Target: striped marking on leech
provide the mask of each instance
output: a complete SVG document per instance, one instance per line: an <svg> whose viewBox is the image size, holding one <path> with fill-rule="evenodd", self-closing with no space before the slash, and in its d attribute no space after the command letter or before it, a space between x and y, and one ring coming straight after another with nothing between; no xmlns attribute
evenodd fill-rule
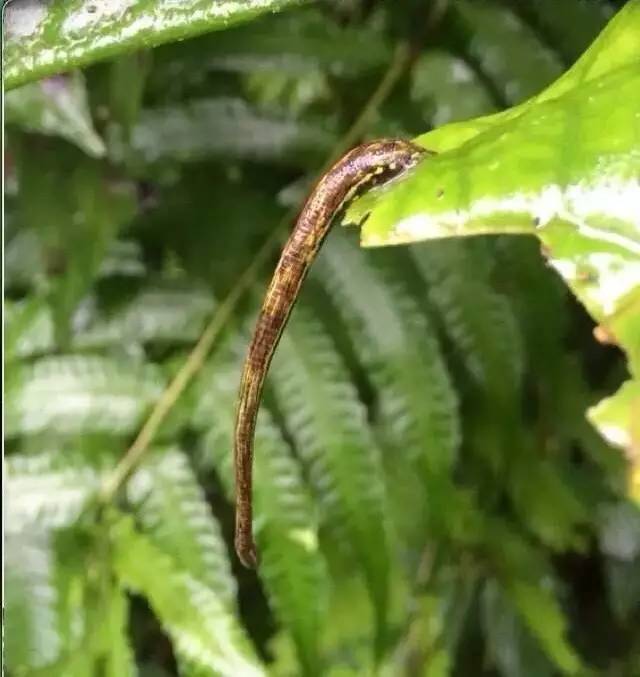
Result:
<svg viewBox="0 0 640 677"><path fill-rule="evenodd" d="M333 165L318 181L309 196L284 247L265 296L244 364L239 394L234 443L234 457L236 488L235 548L239 558L245 566L252 568L257 565L257 553L252 534L252 477L254 433L263 386L271 360L307 272L328 232L335 216L346 203L371 186L387 182L414 166L429 152L413 143L398 139L383 139L363 144L350 151Z"/></svg>

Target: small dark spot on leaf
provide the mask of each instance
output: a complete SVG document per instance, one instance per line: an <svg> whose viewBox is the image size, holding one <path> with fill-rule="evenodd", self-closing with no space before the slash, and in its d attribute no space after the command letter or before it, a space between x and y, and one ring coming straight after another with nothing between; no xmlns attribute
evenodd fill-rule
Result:
<svg viewBox="0 0 640 677"><path fill-rule="evenodd" d="M540 225L541 221L540 217L537 216L533 218L532 222L534 227L538 227Z"/></svg>
<svg viewBox="0 0 640 677"><path fill-rule="evenodd" d="M443 197L444 195L444 189L439 189L436 194L436 197L439 199Z"/></svg>
<svg viewBox="0 0 640 677"><path fill-rule="evenodd" d="M370 212L365 213L363 216L359 221L357 225L359 226L357 227L362 227L368 219L370 215Z"/></svg>

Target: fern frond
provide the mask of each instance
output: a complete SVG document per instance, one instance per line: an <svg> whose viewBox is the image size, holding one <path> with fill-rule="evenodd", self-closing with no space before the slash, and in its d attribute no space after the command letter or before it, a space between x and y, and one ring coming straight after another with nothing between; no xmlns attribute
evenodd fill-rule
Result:
<svg viewBox="0 0 640 677"><path fill-rule="evenodd" d="M328 581L325 561L319 549L317 519L297 464L291 456L289 448L271 419L268 411L263 408L258 420L255 443L254 493L254 529L261 559L258 571L277 616L294 638L300 663L306 674L317 674L319 667L319 649L326 610ZM216 353L199 384L200 397L195 422L205 423L210 429L204 440L205 453L214 463L229 498L233 496L234 478L232 444L237 391L241 370L241 360L224 348Z"/></svg>
<svg viewBox="0 0 640 677"><path fill-rule="evenodd" d="M542 44L534 32L529 29L510 9L497 3L476 3L469 0L462 0L454 5L454 10L468 36L465 50L499 91L502 99L507 103L515 104L535 94L559 76L562 71L562 66L556 55Z"/></svg>
<svg viewBox="0 0 640 677"><path fill-rule="evenodd" d="M129 602L124 590L113 585L106 600L106 614L103 627L104 631L101 635L101 642L99 659L93 669L103 668L105 677L137 677L138 673L134 654L128 638Z"/></svg>
<svg viewBox="0 0 640 677"><path fill-rule="evenodd" d="M5 567L4 572L6 577L4 583L6 593L4 614L7 624L5 629L6 653L6 665L17 674L27 674L56 660L62 648L62 642L57 622L56 609L58 595L54 579L54 559L51 534L45 530L15 530L8 525L4 545Z"/></svg>
<svg viewBox="0 0 640 677"><path fill-rule="evenodd" d="M218 523L212 515L201 488L185 454L177 448L153 449L145 465L134 475L128 485L128 496L136 508L136 513L145 531L156 547L172 557L177 567L211 588L230 610L235 609L236 583L231 574L227 550Z"/></svg>
<svg viewBox="0 0 640 677"><path fill-rule="evenodd" d="M147 287L137 292L112 313L95 307L88 309L85 320L87 327L75 335L73 342L74 348L92 348L125 344L129 342L158 344L173 343L188 343L197 340L204 322L213 309L213 301L211 293L201 288L181 286L168 283L148 284Z"/></svg>
<svg viewBox="0 0 640 677"><path fill-rule="evenodd" d="M455 459L460 439L460 428L456 396L433 329L408 292L385 276L363 252L352 245L343 237L336 237L330 241L315 268L318 280L324 285L352 338L356 354L363 362L367 375L375 385L381 426L385 433L406 456L418 465L425 479L443 478L450 470ZM433 506L437 513L444 514L447 508Z"/></svg>
<svg viewBox="0 0 640 677"><path fill-rule="evenodd" d="M12 366L6 385L5 435L26 435L46 432L61 434L94 433L126 434L134 430L146 408L160 395L164 381L157 367L149 364L95 356L72 355L43 358L29 364L17 364Z"/></svg>
<svg viewBox="0 0 640 677"><path fill-rule="evenodd" d="M115 572L122 583L132 590L145 596L159 619L172 639L177 652L183 661L198 666L206 674L211 675L259 677L265 674L235 616L212 589L175 567L171 558L156 547L152 541L135 529L132 518L114 515L110 535Z"/></svg>
<svg viewBox="0 0 640 677"><path fill-rule="evenodd" d="M30 357L52 351L55 346L53 317L45 300L35 295L16 302L5 300L5 360L11 360Z"/></svg>
<svg viewBox="0 0 640 677"><path fill-rule="evenodd" d="M498 581L490 579L484 584L481 596L481 617L487 648L488 658L504 677L531 672L542 677L551 677L553 670L551 665L520 618Z"/></svg>
<svg viewBox="0 0 640 677"><path fill-rule="evenodd" d="M556 580L544 551L536 548L506 521L499 518L488 520L484 541L482 546L502 588L523 621L549 658L563 671L569 674L577 674L582 664L567 638L567 619L558 600Z"/></svg>
<svg viewBox="0 0 640 677"><path fill-rule="evenodd" d="M412 70L411 96L413 100L420 103L422 109L426 108L424 120L435 127L451 122L468 119L493 112L495 106L489 93L478 78L471 67L462 59L444 50L428 49L416 62Z"/></svg>
<svg viewBox="0 0 640 677"><path fill-rule="evenodd" d="M376 611L378 636L382 638L385 632L389 591L390 550L384 482L379 452L366 419L366 413L350 380L347 368L323 327L305 306L297 308L281 340L271 373L279 406L282 411L299 453L309 467L311 480L325 512L325 522L349 543L363 568L371 599Z"/></svg>
<svg viewBox="0 0 640 677"><path fill-rule="evenodd" d="M574 415L569 415L562 403L565 397L568 366L566 340L569 323L568 304L568 290L559 277L545 263L541 256L538 242L532 237L499 238L495 251L497 259L497 277L501 287L508 296L518 322L525 346L530 377L534 379L540 395L540 406L548 411L543 412L547 419L556 418L564 429L568 420L574 420Z"/></svg>
<svg viewBox="0 0 640 677"><path fill-rule="evenodd" d="M548 458L541 457L536 443L532 438L520 434L518 442L511 450L510 462L505 483L507 492L522 523L550 549L562 552L571 549L577 549L585 543L579 529L587 523L588 514L585 506L581 503L574 487L572 487L568 478L563 477L562 466L558 463L554 463Z"/></svg>
<svg viewBox="0 0 640 677"><path fill-rule="evenodd" d="M508 404L512 406L518 402L523 364L523 352L520 335L511 309L507 299L493 290L488 279L487 265L479 251L475 250L470 242L463 240L440 240L410 249L418 268L428 285L429 298L440 314L447 334L458 350L461 359L474 379L494 398L502 405Z"/></svg>
<svg viewBox="0 0 640 677"><path fill-rule="evenodd" d="M14 455L5 460L6 496L6 526L8 530L17 533L34 529L57 528L73 524L90 498L99 487L100 476L95 467L77 464L61 456L61 450L57 450L31 455Z"/></svg>
<svg viewBox="0 0 640 677"><path fill-rule="evenodd" d="M315 125L290 118L267 117L254 109L243 99L228 97L213 97L183 103L179 106L143 110L132 132L130 153L133 160L150 164L166 161L177 161L186 162L221 156L225 158L269 160L274 162L295 161L302 157L316 157L323 154L333 141L333 134L319 124Z"/></svg>

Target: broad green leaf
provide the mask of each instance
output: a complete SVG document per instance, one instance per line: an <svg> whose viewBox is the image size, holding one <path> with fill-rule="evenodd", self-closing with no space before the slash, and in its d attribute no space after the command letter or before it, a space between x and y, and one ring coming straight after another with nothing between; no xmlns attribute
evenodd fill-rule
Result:
<svg viewBox="0 0 640 677"><path fill-rule="evenodd" d="M133 432L142 415L161 393L164 381L155 366L125 360L94 356L70 355L43 358L30 364L20 364L13 367L5 385L5 433L8 437L46 432L66 434L100 432L111 434L124 434Z"/></svg>
<svg viewBox="0 0 640 677"><path fill-rule="evenodd" d="M94 129L88 104L84 78L80 72L75 72L65 76L52 77L25 86L7 93L5 100L5 122L10 125L16 125L25 130L53 136L59 136L73 143L93 157L102 157L106 151L103 141Z"/></svg>
<svg viewBox="0 0 640 677"><path fill-rule="evenodd" d="M573 68L542 93L523 104L496 115L442 127L419 138L419 142L441 154L426 159L410 176L376 195L367 196L348 211L347 220L359 222L370 212L362 231L364 245L387 245L435 238L491 233L532 233L542 241L549 259L600 326L600 335L626 349L633 373L640 368L640 328L637 320L640 301L640 189L637 178L640 172L640 50L637 38L640 31L640 1L633 0L625 6Z"/></svg>
<svg viewBox="0 0 640 677"><path fill-rule="evenodd" d="M138 49L152 47L163 43L182 39L209 31L224 29L265 12L280 10L290 5L298 4L299 0L226 0L220 3L207 0L187 0L177 3L172 0L144 0L138 3L127 0L108 0L104 3L93 0L78 0L62 3L49 3L44 0L33 0L29 2L11 2L4 8L4 67L5 87L9 89L23 83Z"/></svg>

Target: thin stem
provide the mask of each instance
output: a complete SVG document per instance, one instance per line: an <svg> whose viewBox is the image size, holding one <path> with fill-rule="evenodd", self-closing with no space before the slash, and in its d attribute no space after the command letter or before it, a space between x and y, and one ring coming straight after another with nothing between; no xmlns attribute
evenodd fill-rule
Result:
<svg viewBox="0 0 640 677"><path fill-rule="evenodd" d="M282 235L283 228L293 216L289 212L268 238L225 299L220 304L184 363L163 392L132 443L103 484L98 499L103 504L109 503L140 464L148 451L161 425L194 376L202 367L217 337L227 322L244 293L248 290L257 278L261 267L268 259ZM399 44L386 72L356 119L334 148L325 166L333 164L334 160L357 141L364 131L373 115L392 90L397 81L410 61L410 52L406 44Z"/></svg>

